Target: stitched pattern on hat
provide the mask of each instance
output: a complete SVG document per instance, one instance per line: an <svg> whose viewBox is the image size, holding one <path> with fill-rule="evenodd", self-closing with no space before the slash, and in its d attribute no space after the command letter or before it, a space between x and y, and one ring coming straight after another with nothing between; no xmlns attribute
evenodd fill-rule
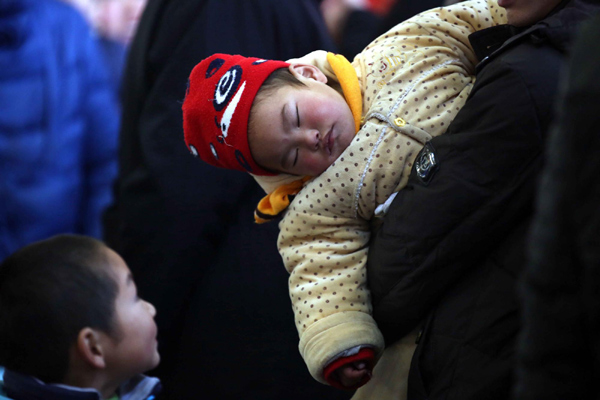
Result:
<svg viewBox="0 0 600 400"><path fill-rule="evenodd" d="M216 111L221 111L229 102L240 83L242 74L242 68L238 65L234 65L221 77L216 87L214 97L213 104Z"/></svg>
<svg viewBox="0 0 600 400"><path fill-rule="evenodd" d="M214 75L221 67L225 62L226 61L220 58L219 58L212 60L208 67L205 74L205 79L207 79Z"/></svg>
<svg viewBox="0 0 600 400"><path fill-rule="evenodd" d="M228 136L228 130L232 120L233 116L238 105L245 88L247 82L244 82L231 101L227 106L221 120L220 127L222 134L223 143L229 146L224 139Z"/></svg>

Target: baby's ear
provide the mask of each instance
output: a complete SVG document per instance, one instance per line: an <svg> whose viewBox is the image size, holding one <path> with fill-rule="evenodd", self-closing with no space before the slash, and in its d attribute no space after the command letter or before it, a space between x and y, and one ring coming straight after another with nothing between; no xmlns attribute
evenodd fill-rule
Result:
<svg viewBox="0 0 600 400"><path fill-rule="evenodd" d="M290 72L297 78L301 77L315 80L322 83L327 83L327 78L323 72L320 69L313 65L307 64L291 64L289 67Z"/></svg>
<svg viewBox="0 0 600 400"><path fill-rule="evenodd" d="M80 357L87 363L93 367L98 369L102 369L106 367L105 353L104 344L106 340L103 336L103 333L89 327L85 327L79 332L76 345L76 350Z"/></svg>

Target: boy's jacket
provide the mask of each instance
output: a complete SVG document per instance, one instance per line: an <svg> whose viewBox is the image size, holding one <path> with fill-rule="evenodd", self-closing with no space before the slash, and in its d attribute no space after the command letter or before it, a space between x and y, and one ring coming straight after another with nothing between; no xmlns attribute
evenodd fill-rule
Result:
<svg viewBox="0 0 600 400"><path fill-rule="evenodd" d="M78 388L70 386L58 384L47 384L35 378L5 369L3 379L0 379L0 400L102 400L100 393L94 389ZM154 400L161 389L161 384L157 378L138 375L120 386L119 400Z"/></svg>

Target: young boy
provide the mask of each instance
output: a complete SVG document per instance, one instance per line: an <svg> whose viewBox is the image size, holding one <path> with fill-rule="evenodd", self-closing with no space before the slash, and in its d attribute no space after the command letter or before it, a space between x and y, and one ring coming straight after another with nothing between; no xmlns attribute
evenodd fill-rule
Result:
<svg viewBox="0 0 600 400"><path fill-rule="evenodd" d="M157 366L160 359L157 348L154 307L137 296L135 283L127 266L120 256L99 241L84 236L60 235L27 246L16 252L0 264L0 364L5 367L4 382L0 387L0 395L15 400L44 399L81 399L100 400L105 399L152 400L161 388L158 379L146 377L140 374Z"/></svg>
<svg viewBox="0 0 600 400"><path fill-rule="evenodd" d="M442 133L464 103L469 93L477 61L468 42L468 34L506 21L503 11L493 0L477 0L425 12L399 25L374 41L350 63L340 56L318 52L286 63L218 54L199 63L190 75L189 88L183 105L185 140L191 152L212 165L250 172L269 195L257 206L257 221L269 220L286 210L280 225L278 247L290 276L290 293L300 338L300 351L313 377L337 387L356 388L369 380L372 367L383 351L383 339L372 317L365 267L371 229L376 225L374 217L383 212L392 195L405 185L415 157L427 140ZM426 180L435 160L420 160L420 171Z"/></svg>

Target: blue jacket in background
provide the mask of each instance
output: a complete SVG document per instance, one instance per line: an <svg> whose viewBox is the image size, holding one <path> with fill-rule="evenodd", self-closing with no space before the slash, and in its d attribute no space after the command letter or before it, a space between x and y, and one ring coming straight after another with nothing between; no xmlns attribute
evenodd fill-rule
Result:
<svg viewBox="0 0 600 400"><path fill-rule="evenodd" d="M81 15L70 6L55 0L1 0L0 5L0 261L18 248L31 242L59 233L70 232L101 237L100 215L111 199L111 186L117 170L116 151L119 120L118 101L114 88L109 85L105 62L97 44L97 39Z"/></svg>

